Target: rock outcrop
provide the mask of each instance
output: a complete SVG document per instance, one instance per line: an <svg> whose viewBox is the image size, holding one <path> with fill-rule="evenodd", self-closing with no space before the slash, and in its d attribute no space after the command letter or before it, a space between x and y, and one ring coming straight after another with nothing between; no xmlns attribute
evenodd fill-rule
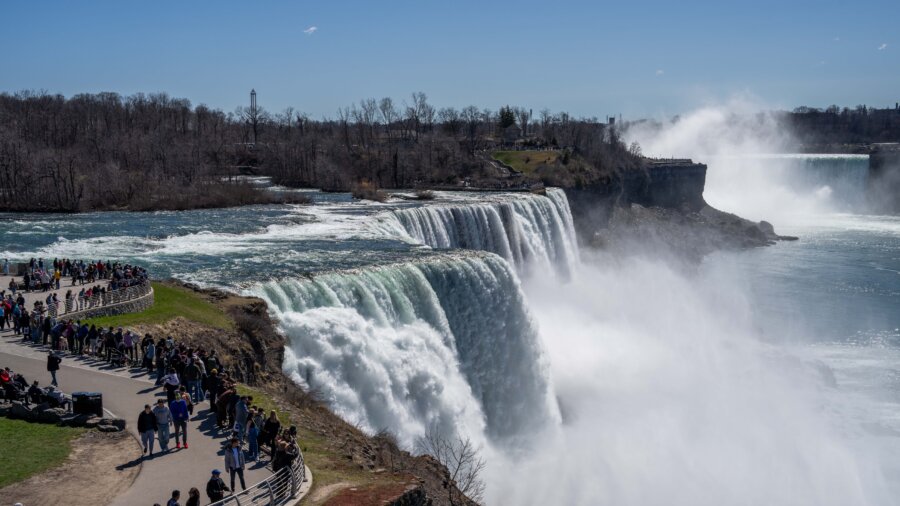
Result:
<svg viewBox="0 0 900 506"><path fill-rule="evenodd" d="M892 214L900 213L900 142L891 144L875 144L869 158L869 169L867 185L868 200L873 212Z"/></svg>
<svg viewBox="0 0 900 506"><path fill-rule="evenodd" d="M126 427L126 420L118 418L101 418L89 415L72 413L63 408L52 407L47 403L36 405L29 405L19 401L11 401L7 403L0 403L0 416L38 423L46 423L72 427L96 428L103 432L117 432L124 431Z"/></svg>
<svg viewBox="0 0 900 506"><path fill-rule="evenodd" d="M641 169L620 172L604 180L580 187L565 188L579 237L583 244L605 248L663 247L681 254L697 257L719 249L738 249L770 245L775 241L797 238L777 235L769 222L756 223L716 209L708 205L703 198L707 166L687 159L670 160L647 160Z"/></svg>

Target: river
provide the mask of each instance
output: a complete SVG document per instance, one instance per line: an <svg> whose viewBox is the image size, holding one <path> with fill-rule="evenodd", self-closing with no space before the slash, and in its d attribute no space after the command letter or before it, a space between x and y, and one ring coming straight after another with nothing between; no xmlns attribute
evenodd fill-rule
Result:
<svg viewBox="0 0 900 506"><path fill-rule="evenodd" d="M0 256L16 259L65 257L127 259L149 266L154 274L264 297L288 339L284 371L305 387L316 389L338 414L372 432L388 427L409 448L428 430L468 436L483 448L490 504L895 504L900 490L900 384L900 218L864 214L864 160L857 157L779 156L711 159L705 198L717 207L755 219L770 219L779 233L797 235L801 240L750 251L715 253L698 265L685 265L659 251L618 257L577 248L565 194L438 194L433 202L352 203L346 196L312 193L315 204L154 213L93 213L78 215L0 215ZM735 186L735 172L755 174L750 183Z"/></svg>

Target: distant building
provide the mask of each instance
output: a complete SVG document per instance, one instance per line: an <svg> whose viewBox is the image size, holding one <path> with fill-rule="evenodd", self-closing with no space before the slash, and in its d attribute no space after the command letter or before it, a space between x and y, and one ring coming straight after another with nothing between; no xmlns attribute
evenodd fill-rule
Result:
<svg viewBox="0 0 900 506"><path fill-rule="evenodd" d="M522 137L522 129L515 125L513 125L504 129L502 133L502 138L505 143L513 143Z"/></svg>

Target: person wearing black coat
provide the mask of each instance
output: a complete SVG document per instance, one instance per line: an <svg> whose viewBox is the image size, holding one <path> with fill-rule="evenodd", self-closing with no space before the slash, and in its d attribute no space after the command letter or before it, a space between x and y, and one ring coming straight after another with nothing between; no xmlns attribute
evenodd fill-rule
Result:
<svg viewBox="0 0 900 506"><path fill-rule="evenodd" d="M50 372L52 379L51 385L58 386L57 378L56 373L60 369L60 365L62 358L57 355L52 351L48 352L47 369Z"/></svg>
<svg viewBox="0 0 900 506"><path fill-rule="evenodd" d="M137 428L140 435L144 454L153 455L153 449L156 431L158 430L158 424L157 419L151 409L150 405L146 404L143 410L139 415L137 423Z"/></svg>
<svg viewBox="0 0 900 506"><path fill-rule="evenodd" d="M223 499L225 491L229 491L229 487L225 485L225 483L221 478L219 469L213 469L211 477L206 486L206 492L211 502L216 502Z"/></svg>
<svg viewBox="0 0 900 506"><path fill-rule="evenodd" d="M272 410L269 416L264 422L261 433L261 444L268 444L270 447L270 456L274 459L276 447L276 443L275 439L279 432L281 427L281 425L276 412Z"/></svg>

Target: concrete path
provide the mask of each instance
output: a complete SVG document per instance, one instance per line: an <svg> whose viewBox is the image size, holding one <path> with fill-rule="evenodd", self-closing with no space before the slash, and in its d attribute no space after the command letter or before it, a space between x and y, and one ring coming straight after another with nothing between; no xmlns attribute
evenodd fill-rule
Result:
<svg viewBox="0 0 900 506"><path fill-rule="evenodd" d="M213 468L224 469L223 444L227 435L215 428L213 415L208 411L208 402L195 405L195 412L189 423L188 435L189 449L172 450L167 454L156 454L151 458L141 458L121 463L122 466L142 466L133 486L123 492L112 504L121 506L165 504L174 488L180 490L183 504L191 487L197 487L201 492L202 503L207 504L205 485ZM110 367L101 361L66 356L62 363L61 370L57 373L60 387L66 392L81 391L102 392L104 408L127 421L127 429L137 438L136 419L145 404L153 404L157 398L166 396L161 388L155 387L146 374L136 370ZM50 384L50 376L46 369L46 352L39 348L19 343L20 337L14 337L10 331L0 332L0 367L8 367L24 375L29 381L38 380L42 386ZM245 475L248 488L267 477L272 472L262 464L248 465ZM174 436L169 447L174 448Z"/></svg>

